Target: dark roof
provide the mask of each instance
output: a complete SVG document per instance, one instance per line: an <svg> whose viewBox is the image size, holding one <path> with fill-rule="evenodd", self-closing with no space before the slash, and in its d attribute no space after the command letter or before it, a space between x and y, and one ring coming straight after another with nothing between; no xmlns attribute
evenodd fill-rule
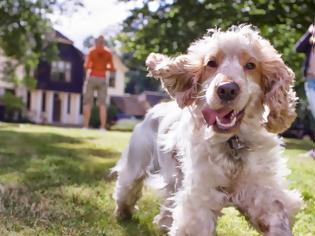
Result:
<svg viewBox="0 0 315 236"><path fill-rule="evenodd" d="M141 94L145 95L146 99L146 100L150 105L152 107L157 104L161 102L163 100L168 100L170 99L169 95L165 92L151 91L145 91Z"/></svg>
<svg viewBox="0 0 315 236"><path fill-rule="evenodd" d="M137 95L128 95L124 96L112 96L111 99L111 103L112 103L116 106L117 106L120 111L126 114L136 116L144 116L148 108L145 102L146 101L141 101Z"/></svg>
<svg viewBox="0 0 315 236"><path fill-rule="evenodd" d="M56 30L55 31L55 36L57 40L57 42L62 43L69 44L73 44L73 41L68 38L60 32Z"/></svg>
<svg viewBox="0 0 315 236"><path fill-rule="evenodd" d="M170 100L169 96L165 93L161 92L149 91L145 91L141 94L137 95L114 96L111 97L111 103L118 107L119 110L124 113L128 115L137 116L143 116L145 115L147 110L155 105L159 103L163 100Z"/></svg>

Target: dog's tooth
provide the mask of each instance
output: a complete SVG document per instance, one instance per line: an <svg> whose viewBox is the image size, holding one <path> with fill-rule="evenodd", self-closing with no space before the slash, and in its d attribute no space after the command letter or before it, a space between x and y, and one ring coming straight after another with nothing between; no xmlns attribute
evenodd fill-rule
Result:
<svg viewBox="0 0 315 236"><path fill-rule="evenodd" d="M225 126L229 128L234 126L236 122L236 117L234 117L232 121L228 124L224 124L227 125Z"/></svg>
<svg viewBox="0 0 315 236"><path fill-rule="evenodd" d="M231 124L231 127L235 125L236 123L237 118L235 116L230 124Z"/></svg>
<svg viewBox="0 0 315 236"><path fill-rule="evenodd" d="M216 116L216 121L219 125L223 125L222 124L219 118Z"/></svg>
<svg viewBox="0 0 315 236"><path fill-rule="evenodd" d="M218 117L216 117L216 121L218 125L221 128L225 129L233 127L236 123L236 119L237 120L235 116L232 121L228 124L226 124L222 123Z"/></svg>
<svg viewBox="0 0 315 236"><path fill-rule="evenodd" d="M221 120L217 117L216 116L216 121L218 125L224 128L226 128L226 125L220 121Z"/></svg>

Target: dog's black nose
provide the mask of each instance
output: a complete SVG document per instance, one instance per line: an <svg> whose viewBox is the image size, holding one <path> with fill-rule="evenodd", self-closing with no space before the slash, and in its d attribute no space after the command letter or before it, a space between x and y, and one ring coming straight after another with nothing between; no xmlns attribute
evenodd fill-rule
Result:
<svg viewBox="0 0 315 236"><path fill-rule="evenodd" d="M230 101L236 98L239 93L240 89L237 83L233 82L227 82L223 83L217 87L217 93L220 99L224 101Z"/></svg>

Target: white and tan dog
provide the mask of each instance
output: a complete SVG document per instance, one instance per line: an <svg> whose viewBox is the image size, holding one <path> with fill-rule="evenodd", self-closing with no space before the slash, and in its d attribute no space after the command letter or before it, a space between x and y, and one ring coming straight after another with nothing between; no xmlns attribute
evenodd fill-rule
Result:
<svg viewBox="0 0 315 236"><path fill-rule="evenodd" d="M155 218L155 222L162 228L169 230L169 235L176 236L196 235L200 236L215 235L216 221L223 207L232 205L239 209L256 229L265 235L283 236L292 235L291 229L295 215L301 207L302 201L297 191L288 189L285 178L288 173L285 160L282 156L281 139L276 135L287 129L296 117L295 111L294 74L284 63L281 57L267 40L262 38L252 26L240 25L223 32L219 30L210 30L207 35L190 46L187 54L172 58L159 54L150 54L146 62L150 76L160 79L164 87L176 101L157 105L149 111L143 122L135 128L128 147L114 170L119 174L114 195L117 216L123 218L130 217L137 201L140 197L144 179L154 173L162 176L165 184L166 196L159 215Z"/></svg>

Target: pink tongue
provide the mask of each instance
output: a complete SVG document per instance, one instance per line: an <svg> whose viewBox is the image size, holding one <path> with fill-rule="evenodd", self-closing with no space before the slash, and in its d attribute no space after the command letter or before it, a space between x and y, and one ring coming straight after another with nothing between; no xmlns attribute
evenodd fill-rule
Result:
<svg viewBox="0 0 315 236"><path fill-rule="evenodd" d="M210 108L207 107L202 110L202 114L203 114L205 120L209 126L211 126L215 123L217 115L219 118L223 118L226 115L232 111L229 109L223 109L225 108L218 110L214 110Z"/></svg>

